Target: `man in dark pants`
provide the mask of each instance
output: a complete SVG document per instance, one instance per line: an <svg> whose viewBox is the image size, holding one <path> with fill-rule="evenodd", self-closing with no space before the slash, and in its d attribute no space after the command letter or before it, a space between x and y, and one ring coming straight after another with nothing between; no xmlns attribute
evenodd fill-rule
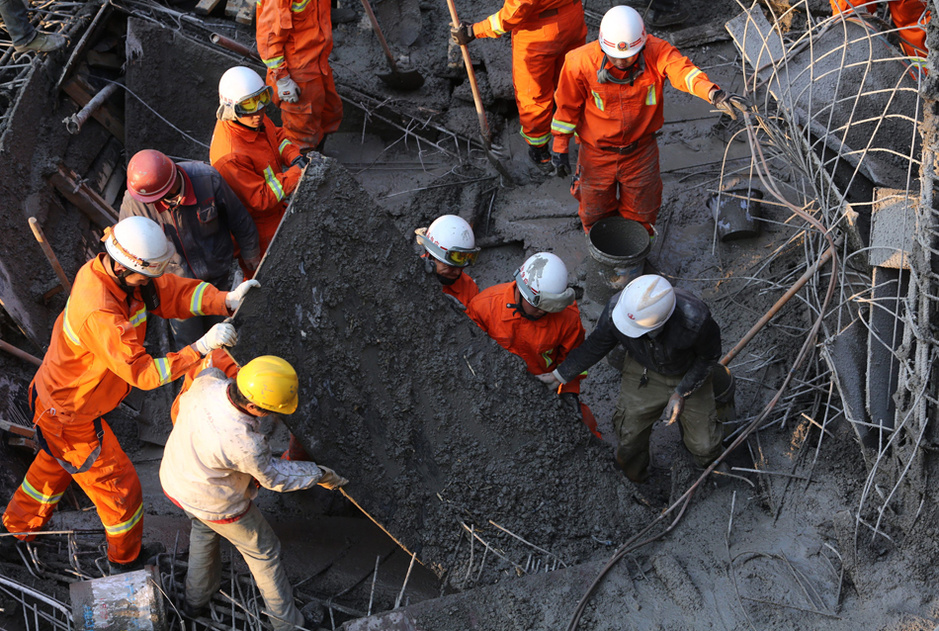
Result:
<svg viewBox="0 0 939 631"><path fill-rule="evenodd" d="M256 269L260 259L258 231L252 218L234 192L214 168L202 162L185 162L176 164L160 151L144 150L134 155L128 164L127 189L121 207L120 217L141 216L156 221L177 250L167 269L178 276L202 280L223 291L229 289L234 256L233 238L240 248L240 255L250 269ZM169 320L175 342L181 346L191 344L221 319L203 315L185 320Z"/></svg>
<svg viewBox="0 0 939 631"><path fill-rule="evenodd" d="M705 303L686 291L674 288L664 277L647 274L634 280L620 293L611 298L595 328L582 345L572 351L552 375L563 384L595 364L618 344L622 344L626 352L620 393L612 422L619 441L615 459L628 478L635 482L643 482L648 476L650 436L653 424L665 413L667 418L678 418L681 422L684 443L699 466L708 466L722 451L722 430L716 411L711 374L721 355L720 330Z"/></svg>

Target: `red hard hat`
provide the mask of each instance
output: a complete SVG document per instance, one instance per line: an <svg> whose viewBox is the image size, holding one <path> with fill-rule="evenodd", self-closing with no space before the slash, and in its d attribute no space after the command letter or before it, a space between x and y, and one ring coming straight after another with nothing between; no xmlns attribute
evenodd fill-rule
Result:
<svg viewBox="0 0 939 631"><path fill-rule="evenodd" d="M163 153L155 150L141 150L130 159L127 170L127 187L132 197L141 202L148 203L162 199L166 194L172 190L177 178L177 169L174 163Z"/></svg>

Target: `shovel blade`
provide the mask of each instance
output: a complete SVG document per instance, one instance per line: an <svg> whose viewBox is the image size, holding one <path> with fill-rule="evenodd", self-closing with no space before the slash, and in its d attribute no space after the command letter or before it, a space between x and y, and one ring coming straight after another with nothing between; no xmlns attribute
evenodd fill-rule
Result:
<svg viewBox="0 0 939 631"><path fill-rule="evenodd" d="M411 71L397 72L393 71L385 74L377 74L378 78L389 87L395 89L405 91L413 91L418 89L423 86L425 79L416 69Z"/></svg>

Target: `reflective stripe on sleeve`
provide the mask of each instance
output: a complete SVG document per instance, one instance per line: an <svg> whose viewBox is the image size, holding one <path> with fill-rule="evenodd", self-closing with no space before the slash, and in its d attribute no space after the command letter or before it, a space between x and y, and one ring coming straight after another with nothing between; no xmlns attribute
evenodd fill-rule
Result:
<svg viewBox="0 0 939 631"><path fill-rule="evenodd" d="M136 328L142 324L147 322L147 312L145 306L131 316L130 321L131 325Z"/></svg>
<svg viewBox="0 0 939 631"><path fill-rule="evenodd" d="M81 346L79 337L69 321L69 316L70 298L66 305L63 316L63 331L67 338L76 346Z"/></svg>
<svg viewBox="0 0 939 631"><path fill-rule="evenodd" d="M499 17L498 13L489 16L488 20L493 31L497 36L500 36L506 32L503 28L501 20Z"/></svg>
<svg viewBox="0 0 939 631"><path fill-rule="evenodd" d="M279 152L282 156L284 151L291 143L288 139L284 139L280 145L278 149Z"/></svg>
<svg viewBox="0 0 939 631"><path fill-rule="evenodd" d="M206 315L202 307L202 303L205 292L209 285L207 282L201 282L196 288L192 296L190 306L190 312L194 315Z"/></svg>
<svg viewBox="0 0 939 631"><path fill-rule="evenodd" d="M155 358L154 363L160 375L161 386L169 382L171 375L169 366L169 362L167 358Z"/></svg>
<svg viewBox="0 0 939 631"><path fill-rule="evenodd" d="M270 59L264 59L263 61L265 65L268 69L274 70L281 66L285 64L285 56L278 56Z"/></svg>
<svg viewBox="0 0 939 631"><path fill-rule="evenodd" d="M693 93L693 81L698 75L702 74L702 70L696 68L695 70L691 71L688 75L685 80L687 89L689 93Z"/></svg>
<svg viewBox="0 0 939 631"><path fill-rule="evenodd" d="M552 119L551 128L553 132L564 134L572 134L577 126L571 123L566 123L555 118Z"/></svg>

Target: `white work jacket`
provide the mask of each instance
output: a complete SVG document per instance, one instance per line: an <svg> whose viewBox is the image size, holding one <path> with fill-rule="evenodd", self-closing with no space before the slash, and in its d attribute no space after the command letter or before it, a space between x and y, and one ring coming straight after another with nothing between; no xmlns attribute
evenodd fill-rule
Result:
<svg viewBox="0 0 939 631"><path fill-rule="evenodd" d="M218 368L209 368L201 373L181 399L177 421L167 441L160 469L160 480L166 495L183 509L204 521L215 522L234 521L248 510L251 501L257 494L256 480L262 487L281 492L305 489L317 484L324 472L314 463L276 459L272 454L267 437L258 431L259 419L239 410L228 399L227 388L231 381Z"/></svg>

